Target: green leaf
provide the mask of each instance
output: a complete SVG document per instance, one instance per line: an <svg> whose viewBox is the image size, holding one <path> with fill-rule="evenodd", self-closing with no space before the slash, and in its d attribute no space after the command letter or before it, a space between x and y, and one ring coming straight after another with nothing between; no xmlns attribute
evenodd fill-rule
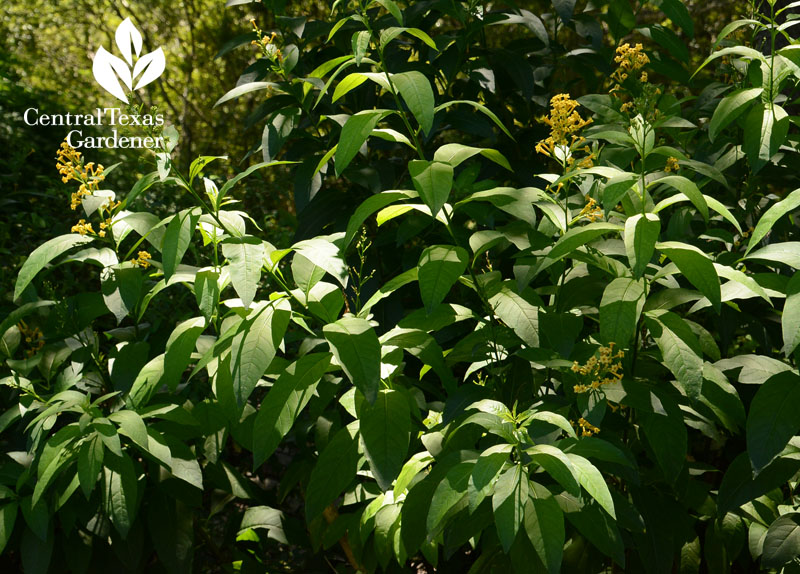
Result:
<svg viewBox="0 0 800 574"><path fill-rule="evenodd" d="M190 166L190 178L189 183L191 185L195 178L202 173L205 166L216 160L220 159L227 160L228 156L200 156L193 160ZM133 189L131 193L129 196L133 194ZM151 173L150 176L155 175Z"/></svg>
<svg viewBox="0 0 800 574"><path fill-rule="evenodd" d="M627 219L625 225L624 239L626 252L634 277L638 279L642 277L653 255L660 232L660 218L654 214L648 213L644 215L637 214Z"/></svg>
<svg viewBox="0 0 800 574"><path fill-rule="evenodd" d="M27 258L19 271L15 287L13 299L18 299L22 293L32 280L46 265L59 256L70 249L76 246L92 242L93 238L89 236L76 234L67 234L52 239L46 242L34 250Z"/></svg>
<svg viewBox="0 0 800 574"><path fill-rule="evenodd" d="M635 333L645 301L645 286L643 281L629 278L616 278L605 288L600 306L600 340L605 343L615 342L618 346L624 348L628 347Z"/></svg>
<svg viewBox="0 0 800 574"><path fill-rule="evenodd" d="M378 4L384 7L398 22L402 27L403 21L403 17L401 12L397 4L392 0L376 0Z"/></svg>
<svg viewBox="0 0 800 574"><path fill-rule="evenodd" d="M265 252L264 243L254 236L246 236L241 238L228 238L222 242L222 248L223 254L230 264L230 271L231 281L245 308L249 308L255 296L260 278Z"/></svg>
<svg viewBox="0 0 800 574"><path fill-rule="evenodd" d="M505 464L509 459L513 446L508 444L500 444L488 448L481 453L472 470L468 485L469 504L470 512L474 512L487 495L491 495L494 488L495 480L499 475Z"/></svg>
<svg viewBox="0 0 800 574"><path fill-rule="evenodd" d="M7 502L0 507L0 555L3 552L13 532L14 526L18 512L18 503L14 501L10 502Z"/></svg>
<svg viewBox="0 0 800 574"><path fill-rule="evenodd" d="M800 512L791 512L781 516L770 525L763 542L763 551L761 562L763 568L778 569L800 555Z"/></svg>
<svg viewBox="0 0 800 574"><path fill-rule="evenodd" d="M240 85L228 91L227 93L217 100L213 107L216 107L226 102L237 98L245 94L261 90L269 89L277 87L277 84L270 82L252 82Z"/></svg>
<svg viewBox="0 0 800 574"><path fill-rule="evenodd" d="M332 96L332 102L335 102L342 97L360 85L367 81L368 77L362 73L357 72L346 75L338 84Z"/></svg>
<svg viewBox="0 0 800 574"><path fill-rule="evenodd" d="M341 238L341 234L335 234L335 235L315 237L315 238L298 242L291 248L324 270L335 278L344 289L347 285L348 281L348 269L338 244Z"/></svg>
<svg viewBox="0 0 800 574"><path fill-rule="evenodd" d="M746 426L747 448L753 468L757 473L766 466L782 451L788 442L800 429L800 376L791 371L785 371L769 378L758 390L750 405Z"/></svg>
<svg viewBox="0 0 800 574"><path fill-rule="evenodd" d="M253 433L253 467L257 468L268 459L291 428L298 416L314 395L318 383L330 364L331 355L327 353L314 353L303 356L284 370L275 382L260 405L254 422Z"/></svg>
<svg viewBox="0 0 800 574"><path fill-rule="evenodd" d="M215 313L219 302L220 292L218 280L219 280L219 273L213 269L205 269L197 272L195 277L194 288L197 304L199 309L206 321L210 322L212 317Z"/></svg>
<svg viewBox="0 0 800 574"><path fill-rule="evenodd" d="M232 340L230 370L233 380L234 393L239 407L243 407L259 380L263 375L275 356L276 352L282 341L291 317L291 308L286 299L266 305L253 313L255 315L242 322Z"/></svg>
<svg viewBox="0 0 800 574"><path fill-rule="evenodd" d="M725 97L719 104L715 110L709 125L709 139L713 142L722 130L729 125L744 112L752 101L760 97L763 92L763 88L759 88L743 89L737 90Z"/></svg>
<svg viewBox="0 0 800 574"><path fill-rule="evenodd" d="M371 35L369 31L365 30L354 32L351 43L356 65L360 66L363 59L366 55L369 45Z"/></svg>
<svg viewBox="0 0 800 574"><path fill-rule="evenodd" d="M689 37L694 37L694 25L691 16L687 7L681 0L662 0L659 7L664 14L674 23L678 25Z"/></svg>
<svg viewBox="0 0 800 574"><path fill-rule="evenodd" d="M604 208L608 212L614 209L626 194L640 178L639 174L623 172L608 179L603 188L602 201Z"/></svg>
<svg viewBox="0 0 800 574"><path fill-rule="evenodd" d="M354 422L336 433L321 454L313 468L306 492L305 510L306 520L310 522L322 514L325 509L337 499L340 495L350 484L356 476L360 456L358 450L359 443L358 436L358 422Z"/></svg>
<svg viewBox="0 0 800 574"><path fill-rule="evenodd" d="M433 458L426 450L415 454L405 462L402 469L395 482L393 493L395 499L404 493L413 480L419 473L433 462Z"/></svg>
<svg viewBox="0 0 800 574"><path fill-rule="evenodd" d="M126 209L139 195L154 185L160 178L158 171L154 171L147 174L138 179L130 191L122 201L120 208L122 210Z"/></svg>
<svg viewBox="0 0 800 574"><path fill-rule="evenodd" d="M786 298L781 319L782 331L784 344L783 351L788 357L800 344L800 273L795 273L786 286Z"/></svg>
<svg viewBox="0 0 800 574"><path fill-rule="evenodd" d="M573 14L577 1L578 0L552 0L553 7L563 22L566 24L572 19Z"/></svg>
<svg viewBox="0 0 800 574"><path fill-rule="evenodd" d="M517 336L529 347L539 347L539 306L533 304L515 292L505 284L499 292L490 298L489 302L496 316L500 318L505 324L512 328Z"/></svg>
<svg viewBox="0 0 800 574"><path fill-rule="evenodd" d="M576 472L580 483L583 487L611 517L616 519L614 504L612 497L604 478L600 472L592 463L582 456L570 453L566 453Z"/></svg>
<svg viewBox="0 0 800 574"><path fill-rule="evenodd" d="M790 124L789 117L786 111L779 105L772 103L765 103L760 106L753 106L745 121L744 141L742 147L753 169L759 169L777 153L786 138Z"/></svg>
<svg viewBox="0 0 800 574"><path fill-rule="evenodd" d="M404 272L390 280L377 291L363 306L359 315L363 317L368 314L372 307L381 300L387 297L393 292L401 287L417 280L418 276L418 269L415 267Z"/></svg>
<svg viewBox="0 0 800 574"><path fill-rule="evenodd" d="M595 223L590 223L584 226L575 227L566 232L555 244L551 250L547 255L547 259L553 262L558 260L568 255L578 248L598 237L613 231L619 231L623 228L616 224L604 222L597 222Z"/></svg>
<svg viewBox="0 0 800 574"><path fill-rule="evenodd" d="M362 393L371 405L376 400L381 378L380 374L381 348L377 335L367 320L354 317L344 317L334 323L323 326L323 331L325 338L328 342L334 355L348 377Z"/></svg>
<svg viewBox="0 0 800 574"><path fill-rule="evenodd" d="M103 461L104 449L103 444L99 437L96 435L90 439L85 441L81 446L78 456L78 461L77 465L79 482L82 490L88 500L95 486L101 470L103 466Z"/></svg>
<svg viewBox="0 0 800 574"><path fill-rule="evenodd" d="M446 475L436 487L431 498L426 523L426 528L429 538L450 512L458 505L466 500L469 481L475 462L471 461L465 461L457 464L448 470ZM413 493L415 489L410 492Z"/></svg>
<svg viewBox="0 0 800 574"><path fill-rule="evenodd" d="M342 128L334 159L335 171L338 178L355 157L361 147L367 139L380 120L390 114L392 110L364 110L353 115L347 120Z"/></svg>
<svg viewBox="0 0 800 574"><path fill-rule="evenodd" d="M762 260L774 263L780 263L791 266L796 269L800 269L800 242L789 242L773 243L750 254L743 258L747 260Z"/></svg>
<svg viewBox="0 0 800 574"><path fill-rule="evenodd" d="M449 143L438 148L434 154L434 161L444 162L450 165L454 168L470 158L479 154L494 162L512 172L512 168L507 159L499 151L489 148L480 148L468 146L456 143Z"/></svg>
<svg viewBox="0 0 800 574"><path fill-rule="evenodd" d="M428 135L433 127L434 111L434 95L429 81L425 75L418 71L410 71L391 75L391 79L409 109L416 119L423 132Z"/></svg>
<svg viewBox="0 0 800 574"><path fill-rule="evenodd" d="M175 390L181 381L182 375L191 361L191 356L195 349L196 342L205 328L205 319L201 317L196 317L179 323L170 335L166 345L164 374L162 380L171 390Z"/></svg>
<svg viewBox="0 0 800 574"><path fill-rule="evenodd" d="M526 450L526 453L530 455L532 461L546 470L566 491L575 496L580 496L580 486L577 473L570 460L561 449L551 445L540 444Z"/></svg>
<svg viewBox="0 0 800 574"><path fill-rule="evenodd" d="M516 464L501 475L495 486L492 501L496 529L505 553L510 550L519 529L523 522L526 500L528 499L529 491L527 473L521 464Z"/></svg>
<svg viewBox="0 0 800 574"><path fill-rule="evenodd" d="M104 461L104 504L106 515L119 533L122 538L126 539L134 521L138 506L138 491L136 474L133 463L129 456L124 454L120 457L109 452Z"/></svg>
<svg viewBox="0 0 800 574"><path fill-rule="evenodd" d="M542 563L550 574L556 574L561 572L561 567L565 537L564 515L558 504L547 489L536 483L531 483L530 495L524 503L524 525L526 533Z"/></svg>
<svg viewBox="0 0 800 574"><path fill-rule="evenodd" d="M408 401L404 394L396 390L381 389L374 404L362 403L358 411L360 426L360 433L364 448L364 453L370 465L372 473L382 491L387 491L403 467L410 440L411 424L411 413Z"/></svg>
<svg viewBox="0 0 800 574"><path fill-rule="evenodd" d="M253 165L226 181L224 185L220 189L217 198L217 206L221 206L224 199L229 191L240 181L260 169L267 167L292 164L297 163L292 161L271 161L269 162L261 162Z"/></svg>
<svg viewBox="0 0 800 574"><path fill-rule="evenodd" d="M800 468L800 460L788 457L778 457L755 476L747 452L742 452L731 462L726 470L719 487L718 504L718 513L725 513L737 508L775 489L780 488L795 475Z"/></svg>
<svg viewBox="0 0 800 574"><path fill-rule="evenodd" d="M685 195L698 210L706 221L708 221L709 215L708 205L703 195L695 183L685 177L676 175L671 175L655 180L648 184L648 187L654 185L666 185Z"/></svg>
<svg viewBox="0 0 800 574"><path fill-rule="evenodd" d="M645 312L645 321L651 335L655 340L661 352L664 363L675 376L690 398L698 400L701 392L703 379L702 375L703 361L699 342L691 329L680 316L668 311L657 310Z"/></svg>
<svg viewBox="0 0 800 574"><path fill-rule="evenodd" d="M421 254L418 264L418 281L422 300L429 315L437 305L442 302L449 291L466 269L468 264L468 254L463 248L447 245L435 245L427 248Z"/></svg>
<svg viewBox="0 0 800 574"><path fill-rule="evenodd" d="M569 522L588 540L598 549L624 567L625 563L625 545L615 521L600 509L598 505L590 502L582 504L577 499L566 494L561 494L556 497L557 504L565 514Z"/></svg>
<svg viewBox="0 0 800 574"><path fill-rule="evenodd" d="M714 264L705 253L696 247L685 243L677 242L663 242L656 244L656 248L670 258L686 278L702 293L707 297L716 311L720 313L721 301L720 281Z"/></svg>
<svg viewBox="0 0 800 574"><path fill-rule="evenodd" d="M415 197L417 194L411 191L400 190L398 191L392 190L373 195L364 200L349 219L343 243L345 249L350 244L368 217L387 206L399 200Z"/></svg>
<svg viewBox="0 0 800 574"><path fill-rule="evenodd" d="M513 137L509 131L495 114L488 108L480 103L469 100L454 100L442 104L436 107L434 111L438 112L454 105L463 104L471 106L488 117L511 139L515 141Z"/></svg>
<svg viewBox="0 0 800 574"><path fill-rule="evenodd" d="M124 409L110 414L108 418L113 422L119 425L121 433L130 438L136 444L146 449L149 444L149 439L146 426L141 416L137 413L128 409Z"/></svg>
<svg viewBox="0 0 800 574"><path fill-rule="evenodd" d="M424 203L430 208L434 218L448 200L453 184L454 171L452 166L443 162L418 160L413 160L407 165L414 185Z"/></svg>
<svg viewBox="0 0 800 574"><path fill-rule="evenodd" d="M753 230L745 255L747 255L770 231L776 222L782 217L800 207L800 189L797 189L787 195L780 201L771 206L761 217Z"/></svg>

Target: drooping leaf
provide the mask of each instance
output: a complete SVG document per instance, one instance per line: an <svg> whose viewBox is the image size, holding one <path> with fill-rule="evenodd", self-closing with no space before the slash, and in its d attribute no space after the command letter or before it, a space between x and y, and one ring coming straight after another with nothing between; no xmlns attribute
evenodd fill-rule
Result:
<svg viewBox="0 0 800 574"><path fill-rule="evenodd" d="M358 470L359 454L358 422L356 421L338 431L321 453L312 471L307 490L305 505L306 520L310 522L319 516L348 486L355 477Z"/></svg>
<svg viewBox="0 0 800 574"><path fill-rule="evenodd" d="M645 312L645 320L647 327L662 353L663 362L675 376L690 398L695 399L699 398L702 387L702 378L703 360L699 342L691 329L680 316L668 311L659 310Z"/></svg>
<svg viewBox="0 0 800 574"><path fill-rule="evenodd" d="M638 214L626 219L624 238L626 252L634 277L638 279L643 275L653 255L660 232L660 220L656 214L648 213L644 215Z"/></svg>
<svg viewBox="0 0 800 574"><path fill-rule="evenodd" d="M525 507L529 492L527 473L520 464L516 464L501 475L495 486L492 501L496 529L505 553L508 552L523 522Z"/></svg>
<svg viewBox="0 0 800 574"><path fill-rule="evenodd" d="M434 112L434 95L429 81L425 75L418 71L410 71L401 73L393 74L391 78L393 83L424 133L429 134L433 126Z"/></svg>
<svg viewBox="0 0 800 574"><path fill-rule="evenodd" d="M334 160L336 176L340 175L352 161L379 121L392 112L388 110L364 110L353 115L347 120L342 128Z"/></svg>
<svg viewBox="0 0 800 574"><path fill-rule="evenodd" d="M34 250L25 261L20 269L18 274L13 297L16 301L22 294L22 293L32 280L47 264L57 257L75 246L92 242L94 239L87 235L81 235L76 233L60 236L49 240Z"/></svg>
<svg viewBox="0 0 800 574"><path fill-rule="evenodd" d="M387 491L403 466L409 444L411 427L411 413L406 396L399 391L384 389L379 392L374 404L362 404L358 412L360 424L360 434L364 447L364 452L374 476L382 490Z"/></svg>
<svg viewBox="0 0 800 574"><path fill-rule="evenodd" d="M763 552L761 560L762 568L780 568L784 565L800 555L800 512L791 512L781 516L770 525L763 543Z"/></svg>
<svg viewBox="0 0 800 574"><path fill-rule="evenodd" d="M758 390L751 403L746 426L747 448L753 468L757 473L767 465L781 452L788 442L800 429L800 376L791 371L786 371L770 377Z"/></svg>
<svg viewBox="0 0 800 574"><path fill-rule="evenodd" d="M435 161L413 160L407 165L414 185L420 197L431 210L431 214L435 217L447 201L453 184L454 171L452 166L446 163Z"/></svg>
<svg viewBox="0 0 800 574"><path fill-rule="evenodd" d="M605 288L600 306L600 338L605 343L614 342L620 347L627 348L635 333L645 301L645 287L643 281L629 278L616 278Z"/></svg>
<svg viewBox="0 0 800 574"><path fill-rule="evenodd" d="M699 249L689 244L671 241L656 244L656 249L664 253L673 261L684 276L700 291L707 297L716 311L720 312L721 302L720 281L715 267L707 255Z"/></svg>
<svg viewBox="0 0 800 574"><path fill-rule="evenodd" d="M468 264L468 255L465 250L459 247L448 245L437 245L426 248L421 254L418 265L418 281L422 300L429 315L434 308L442 302L452 287L464 272Z"/></svg>
<svg viewBox="0 0 800 574"><path fill-rule="evenodd" d="M230 271L231 281L244 306L248 308L254 299L260 278L265 251L263 241L251 236L247 236L239 238L229 238L222 242L222 253L230 263Z"/></svg>
<svg viewBox="0 0 800 574"><path fill-rule="evenodd" d="M564 515L558 504L546 488L536 483L531 483L530 495L524 502L524 525L526 533L540 559L550 574L556 574L561 571L561 567L565 537Z"/></svg>
<svg viewBox="0 0 800 574"><path fill-rule="evenodd" d="M324 326L323 331L325 337L328 342L335 357L349 378L363 394L369 403L375 402L380 384L380 377L381 347L377 335L367 320L354 317L344 317L335 322Z"/></svg>

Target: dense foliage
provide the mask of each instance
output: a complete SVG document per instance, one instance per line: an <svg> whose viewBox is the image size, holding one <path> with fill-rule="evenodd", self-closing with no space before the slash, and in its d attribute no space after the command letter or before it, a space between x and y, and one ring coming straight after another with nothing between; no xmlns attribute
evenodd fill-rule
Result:
<svg viewBox="0 0 800 574"><path fill-rule="evenodd" d="M724 26L702 64L694 65L695 24L681 0L634 6L626 0L556 0L539 10L450 1L338 0L315 20L281 0L264 1L257 11L245 0L232 0L230 11L256 16L220 57L248 49L257 57L209 112L223 117L247 107L246 127L258 126L259 138L241 134L247 169L222 155L202 155L188 164L176 158L185 136L172 125L163 131L167 144L149 157L153 168L127 189L107 189L128 163L106 168L64 143L56 162L72 229L32 250L16 276L11 310L0 322L0 433L0 566L27 572L622 572L794 572L800 569L800 511L795 497L800 469L800 253L796 86L800 76L800 43L792 39L792 3L750 6L748 17ZM278 187L291 191L296 222L293 240L252 209L249 196ZM242 188L260 175L273 172L273 182ZM221 139L214 154L231 153Z"/></svg>

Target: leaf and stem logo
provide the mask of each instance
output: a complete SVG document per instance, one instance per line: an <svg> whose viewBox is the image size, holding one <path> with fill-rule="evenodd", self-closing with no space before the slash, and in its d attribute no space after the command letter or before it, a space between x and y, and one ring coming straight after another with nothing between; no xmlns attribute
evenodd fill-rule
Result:
<svg viewBox="0 0 800 574"><path fill-rule="evenodd" d="M103 47L99 47L93 61L93 75L100 86L117 98L127 104L128 98L123 86L130 92L137 90L156 80L165 70L165 56L161 47L140 57L143 42L141 33L127 17L117 28L115 34L115 40L118 48L124 60L112 54ZM137 59L134 64L134 53Z"/></svg>

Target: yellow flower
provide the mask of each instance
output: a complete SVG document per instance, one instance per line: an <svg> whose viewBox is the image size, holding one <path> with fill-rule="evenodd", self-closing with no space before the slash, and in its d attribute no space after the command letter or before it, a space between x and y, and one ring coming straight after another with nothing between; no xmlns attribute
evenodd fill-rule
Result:
<svg viewBox="0 0 800 574"><path fill-rule="evenodd" d="M649 57L644 53L642 44L638 43L632 47L627 43L619 46L616 50L616 54L614 61L619 65L616 71L612 74L611 79L618 84L628 78L629 74L638 71L650 62ZM640 82L647 82L647 74L643 73L640 77ZM616 91L618 86L611 90Z"/></svg>
<svg viewBox="0 0 800 574"><path fill-rule="evenodd" d="M580 213L578 217L587 217L590 222L594 222L599 219L603 219L603 210L599 206L594 198L587 196L586 199L586 204Z"/></svg>
<svg viewBox="0 0 800 574"><path fill-rule="evenodd" d="M620 350L614 353L615 343L611 342L607 347L601 346L597 354L589 358L583 367L575 360L570 370L585 379L589 384L582 383L573 386L573 392L578 393L583 393L593 390L597 390L606 385L615 383L623 378L621 359L624 357L624 351Z"/></svg>
<svg viewBox="0 0 800 574"><path fill-rule="evenodd" d="M95 233L90 222L87 223L84 219L80 219L78 223L71 228L71 232L75 233L79 233L80 235L93 234Z"/></svg>
<svg viewBox="0 0 800 574"><path fill-rule="evenodd" d="M147 251L139 251L136 259L131 260L134 266L138 266L146 269L150 266L150 262L151 256Z"/></svg>
<svg viewBox="0 0 800 574"><path fill-rule="evenodd" d="M576 101L571 99L569 94L558 94L551 99L551 105L550 114L538 120L550 126L550 136L536 145L536 151L553 157L556 146L566 146L571 139L570 145L581 145L586 140L575 134L591 123L593 119L584 120L576 110L581 105Z"/></svg>
<svg viewBox="0 0 800 574"><path fill-rule="evenodd" d="M74 211L80 203L82 197L99 189L99 183L105 179L104 170L102 165L95 166L94 162L85 163L81 153L74 149L65 141L61 145L57 153L56 162L56 167L64 184L72 180L80 182L78 191L71 195L70 207Z"/></svg>
<svg viewBox="0 0 800 574"><path fill-rule="evenodd" d="M581 430L581 435L584 437L589 437L597 433L601 430L587 421L582 417L578 421L578 425Z"/></svg>
<svg viewBox="0 0 800 574"><path fill-rule="evenodd" d="M666 165L664 169L667 172L673 172L673 171L677 172L679 169L679 163L677 158L670 156L667 160Z"/></svg>

